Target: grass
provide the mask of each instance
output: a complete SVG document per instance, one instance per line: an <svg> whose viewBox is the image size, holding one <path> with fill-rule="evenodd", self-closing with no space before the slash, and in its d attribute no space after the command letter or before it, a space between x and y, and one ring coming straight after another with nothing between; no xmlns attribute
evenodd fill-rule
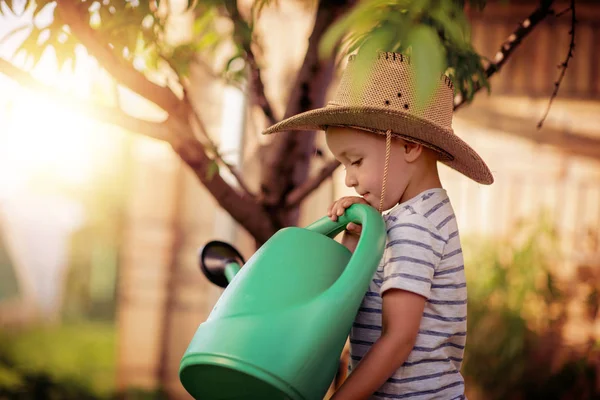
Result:
<svg viewBox="0 0 600 400"><path fill-rule="evenodd" d="M55 382L74 382L94 396L105 397L112 395L115 390L116 340L116 329L113 323L84 322L75 324L31 328L17 331L0 331L0 389L9 387L24 386L28 381L28 377L41 374Z"/></svg>

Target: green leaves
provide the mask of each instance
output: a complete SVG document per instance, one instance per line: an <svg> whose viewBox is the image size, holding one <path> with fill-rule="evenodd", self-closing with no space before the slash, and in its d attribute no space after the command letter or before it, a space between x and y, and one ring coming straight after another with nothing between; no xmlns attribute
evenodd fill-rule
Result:
<svg viewBox="0 0 600 400"><path fill-rule="evenodd" d="M409 54L418 66L417 82L419 103L423 104L430 97L437 78L443 73L449 74L454 82L455 90L468 100L472 98L478 84L489 89L489 83L486 78L481 56L475 52L471 44L469 21L463 11L464 1L450 0L373 0L358 3L347 15L341 18L329 28L320 44L319 54L323 59L338 49L346 53L358 52L364 54L379 51L391 51ZM485 4L485 0L470 0L468 5L481 9Z"/></svg>
<svg viewBox="0 0 600 400"><path fill-rule="evenodd" d="M131 61L137 52L143 53L147 46L140 46L140 40L150 46L154 46L158 36L162 31L162 27L156 23L150 10L148 1L111 0L109 1L80 1L80 8L82 15L98 33L98 41L111 47L115 52L117 56ZM79 41L55 14L56 2L48 0L28 1L26 3L26 15L23 16L24 24L30 31L29 36L22 42L17 51L26 53L27 57L36 64L48 47L52 47L56 54L59 68L66 62L75 58L75 49ZM9 8L14 12L15 2L7 2L7 0L0 0L3 4L0 8ZM146 17L151 18L148 25ZM44 14L44 18L39 18L40 14ZM40 27L41 22L46 25Z"/></svg>
<svg viewBox="0 0 600 400"><path fill-rule="evenodd" d="M174 47L165 42L164 21L157 13L156 1L111 0L97 1L72 0L80 3L81 18L87 20L96 33L98 42L111 48L117 57L135 65L138 70L153 70L159 67L160 59L167 60L180 76L188 73L189 65L197 52L204 50L211 51L218 43L222 37L214 30L214 24L217 14L214 7L207 7L205 1L201 6L197 1L193 8L201 10L194 26L194 41ZM75 47L79 42L56 16L55 12L56 2L48 0L28 1L27 15L23 17L23 24L0 41L7 40L17 34L22 34L22 30L28 30L29 34L16 51L26 54L27 58L35 65L49 46L55 50L60 67L66 62L75 58ZM16 1L0 0L0 15L2 11L14 13ZM44 14L44 18L38 18L38 14ZM43 21L44 26L40 26L39 21Z"/></svg>
<svg viewBox="0 0 600 400"><path fill-rule="evenodd" d="M148 47L153 47L159 36L163 31L163 26L159 23L158 19L150 9L148 1L133 2L124 0L117 1L101 2L96 1L92 3L88 10L92 27L97 31L101 41L110 44L118 56L131 61L137 55L146 53Z"/></svg>
<svg viewBox="0 0 600 400"><path fill-rule="evenodd" d="M219 166L215 160L211 160L208 166L206 177L210 182L219 171Z"/></svg>
<svg viewBox="0 0 600 400"><path fill-rule="evenodd" d="M439 83L440 75L444 71L446 64L445 50L440 41L440 39L436 32L432 27L424 25L420 25L410 30L406 41L411 51L411 59L416 71L415 81L417 107L424 107L433 94Z"/></svg>
<svg viewBox="0 0 600 400"><path fill-rule="evenodd" d="M373 40L382 44L387 44L382 38L378 38L379 35L387 35L383 32L389 32L392 37L395 30L401 30L395 36L395 40L399 39L406 26L407 21L404 17L402 10L411 1L403 0L395 1L391 2L387 0L370 0L372 1L360 2L344 17L337 20L327 31L323 37L319 47L319 54L321 58L328 57L336 48L340 41L343 46L352 51L360 47L367 41ZM390 3L395 3L400 12L392 15L389 14Z"/></svg>
<svg viewBox="0 0 600 400"><path fill-rule="evenodd" d="M506 237L489 240L474 237L463 239L465 258L465 270L469 292L468 315L470 341L465 354L464 373L482 388L486 399L506 399L517 394L523 398L552 398L547 395L531 395L531 389L543 383L540 378L551 375L550 371L540 371L540 365L555 365L551 360L554 356L564 357L563 348L560 353L553 354L543 342L542 338L560 338L553 329L560 331L569 301L569 290L563 291L557 286L555 275L564 261L560 252L560 240L553 226L555 222L547 212L541 212L515 225ZM540 362L542 354L546 362ZM527 376L527 370L535 374ZM531 357L532 350L538 354ZM582 293L580 288L575 292Z"/></svg>
<svg viewBox="0 0 600 400"><path fill-rule="evenodd" d="M212 0L190 1L188 11L194 15L193 34L190 41L173 45L166 40L165 24L167 15L159 12L159 1L121 0L71 0L77 3L82 20L86 20L94 31L95 39L100 45L109 47L117 58L139 70L146 73L156 70L167 62L180 77L189 74L190 66L199 54L209 58L213 56L221 44L232 42L232 36L216 26L220 21L222 10L228 0ZM5 13L18 14L25 7L22 23L4 38L0 38L0 42L16 37L22 42L16 51L27 56L27 66L35 66L48 48L54 49L60 69L64 63L75 60L75 48L80 42L61 21L58 13L55 13L56 1L48 0L0 0L0 14ZM243 78L243 73L234 68L228 67L239 65L240 49L236 47L234 56L223 74L229 79L239 80ZM243 35L248 42L252 42L252 25L244 22L237 29L237 35ZM256 3L254 11L257 15L269 1L263 0Z"/></svg>

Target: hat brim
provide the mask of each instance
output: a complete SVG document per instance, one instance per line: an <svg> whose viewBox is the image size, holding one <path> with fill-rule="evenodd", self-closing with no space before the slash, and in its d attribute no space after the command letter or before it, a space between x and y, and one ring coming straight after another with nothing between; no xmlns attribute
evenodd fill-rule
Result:
<svg viewBox="0 0 600 400"><path fill-rule="evenodd" d="M494 179L488 167L479 155L465 142L454 134L453 130L445 130L428 121L409 114L383 110L381 108L369 107L329 106L298 114L282 121L266 129L263 134L268 135L276 132L296 130L326 130L328 126L351 126L368 130L384 135L389 129L394 134L409 140L413 139L426 145L430 144L434 149L438 148L452 157L440 157L441 162L479 183L488 185L493 183Z"/></svg>

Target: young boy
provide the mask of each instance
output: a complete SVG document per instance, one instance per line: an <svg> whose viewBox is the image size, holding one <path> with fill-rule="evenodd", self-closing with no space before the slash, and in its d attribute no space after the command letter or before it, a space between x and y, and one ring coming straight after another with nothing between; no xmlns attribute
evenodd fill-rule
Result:
<svg viewBox="0 0 600 400"><path fill-rule="evenodd" d="M358 196L340 198L329 207L328 214L334 221L353 203L363 203L386 212L387 241L384 255L365 295L350 334L351 374L333 396L335 400L358 399L464 399L464 381L460 373L466 338L467 295L461 246L454 212L438 176L437 161L442 162L482 184L491 184L494 178L483 160L464 142L454 134L451 127L453 104L453 86L445 75L439 81L432 100L420 108L415 101L414 68L406 56L395 53L379 53L370 65L366 82L359 97L354 90L355 61L351 56L335 97L326 107L297 115L272 126L265 133L292 130L325 130L328 148L346 169L346 186L354 188ZM341 242L354 252L361 230L360 226L350 223L346 228Z"/></svg>

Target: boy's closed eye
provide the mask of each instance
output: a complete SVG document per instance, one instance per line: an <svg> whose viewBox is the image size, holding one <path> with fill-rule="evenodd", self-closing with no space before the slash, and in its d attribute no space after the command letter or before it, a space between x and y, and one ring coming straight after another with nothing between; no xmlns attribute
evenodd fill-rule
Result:
<svg viewBox="0 0 600 400"><path fill-rule="evenodd" d="M351 165L356 166L360 166L362 162L363 159L361 158L358 159L353 161L351 161Z"/></svg>

